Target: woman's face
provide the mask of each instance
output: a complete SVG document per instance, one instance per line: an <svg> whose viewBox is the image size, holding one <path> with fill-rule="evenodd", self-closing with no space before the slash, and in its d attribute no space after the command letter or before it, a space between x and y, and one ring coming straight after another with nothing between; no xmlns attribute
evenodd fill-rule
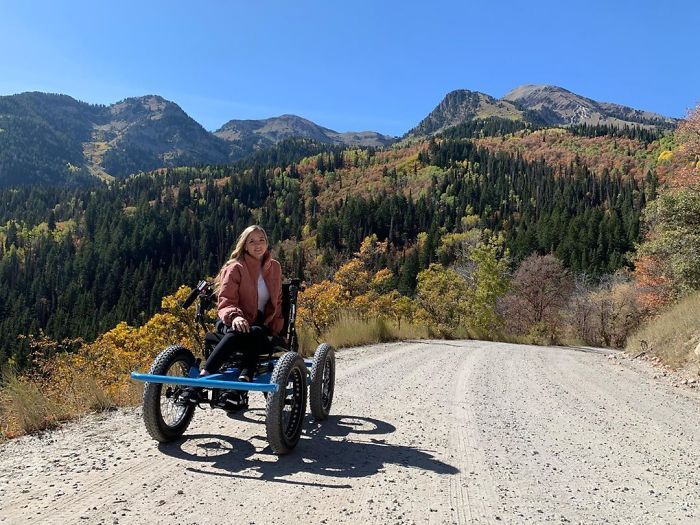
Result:
<svg viewBox="0 0 700 525"><path fill-rule="evenodd" d="M246 252L250 255L259 260L261 260L267 251L268 245L265 235L261 232L256 230L251 233L248 237L246 241Z"/></svg>

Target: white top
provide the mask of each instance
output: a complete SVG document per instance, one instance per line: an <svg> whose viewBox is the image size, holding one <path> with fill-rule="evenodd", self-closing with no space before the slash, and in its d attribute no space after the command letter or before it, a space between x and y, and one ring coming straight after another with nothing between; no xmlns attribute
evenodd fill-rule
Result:
<svg viewBox="0 0 700 525"><path fill-rule="evenodd" d="M257 283L258 297L258 311L265 312L265 307L270 298L269 292L261 272L259 275Z"/></svg>

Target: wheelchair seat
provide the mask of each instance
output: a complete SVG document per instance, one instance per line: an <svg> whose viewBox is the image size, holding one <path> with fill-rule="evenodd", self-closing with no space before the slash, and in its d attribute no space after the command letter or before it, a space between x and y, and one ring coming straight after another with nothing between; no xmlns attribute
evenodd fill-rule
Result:
<svg viewBox="0 0 700 525"><path fill-rule="evenodd" d="M287 336L286 339L280 335L273 335L268 337L272 345L272 353L285 352L290 349L289 341L291 336L290 331L290 313L292 300L290 288L293 284L298 287L299 281L294 282L285 282L282 286L282 301L281 305L284 322L283 327L280 333ZM221 340L226 333L227 328L221 319L217 318L213 332L206 332L204 340L205 344L204 354L206 359ZM232 357L239 357L243 354L235 351Z"/></svg>
<svg viewBox="0 0 700 525"><path fill-rule="evenodd" d="M221 340L226 332L226 325L219 318L216 322L214 332L207 332L205 335L205 342L212 350ZM279 347L284 350L286 350L288 345L285 339L278 335L272 335L267 338L275 348Z"/></svg>

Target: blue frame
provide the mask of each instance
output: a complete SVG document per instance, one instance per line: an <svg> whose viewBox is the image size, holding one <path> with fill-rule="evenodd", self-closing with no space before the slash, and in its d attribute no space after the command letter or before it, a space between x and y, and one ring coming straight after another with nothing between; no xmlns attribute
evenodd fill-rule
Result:
<svg viewBox="0 0 700 525"><path fill-rule="evenodd" d="M155 383L197 387L262 392L276 392L279 386L270 382L272 373L268 371L255 377L253 381L249 382L244 382L238 381L239 369L235 368L231 369L227 369L219 373L205 376L199 376L199 369L196 367L192 367L189 372L187 377L177 376L169 376L149 374L134 372L131 373L131 378L137 381ZM308 370L313 364L313 360L304 360ZM273 360L272 365L277 364Z"/></svg>

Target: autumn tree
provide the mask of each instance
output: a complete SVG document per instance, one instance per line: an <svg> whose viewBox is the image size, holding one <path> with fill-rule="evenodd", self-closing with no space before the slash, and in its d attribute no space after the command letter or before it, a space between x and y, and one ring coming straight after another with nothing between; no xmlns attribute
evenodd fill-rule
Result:
<svg viewBox="0 0 700 525"><path fill-rule="evenodd" d="M673 172L668 181L670 187L684 189L696 192L700 191L700 104L690 111L686 119L681 122L673 135L678 147L672 152L672 160Z"/></svg>
<svg viewBox="0 0 700 525"><path fill-rule="evenodd" d="M570 275L558 258L551 254L543 256L534 253L522 262L515 274L509 291L504 298L503 305L507 327L516 334L544 335L549 341L559 341L562 325L562 311L568 300L572 289L572 281Z"/></svg>
<svg viewBox="0 0 700 525"><path fill-rule="evenodd" d="M508 269L507 258L507 251L503 253L503 239L494 238L486 242L478 244L472 251L469 258L473 262L475 267L472 276L473 283L469 296L470 325L481 334L485 336L500 328L502 324L502 320L496 309L497 300L504 295L508 288L508 282L507 273Z"/></svg>
<svg viewBox="0 0 700 525"><path fill-rule="evenodd" d="M632 331L638 327L641 318L633 281L625 273L621 272L617 274L605 276L596 283L587 282L579 277L576 281L576 288L569 305L570 324L575 338L589 345L621 348Z"/></svg>
<svg viewBox="0 0 700 525"><path fill-rule="evenodd" d="M645 211L645 221L649 229L647 239L639 247L637 256L641 265L640 271L654 264L644 259L658 260L657 267L669 287L669 291L672 299L683 296L694 290L700 289L700 192L692 190L678 190L663 193L654 202L650 203Z"/></svg>
<svg viewBox="0 0 700 525"><path fill-rule="evenodd" d="M347 304L347 299L341 286L335 282L326 280L307 287L305 291L299 295L298 302L298 318L300 327L306 326L310 326L318 339L324 331L334 324L338 319L343 305Z"/></svg>
<svg viewBox="0 0 700 525"><path fill-rule="evenodd" d="M453 270L444 267L440 264L434 263L418 274L415 300L418 307L415 318L428 325L430 329L443 336L452 336L459 328L466 329L469 311L467 299L470 293L466 280Z"/></svg>
<svg viewBox="0 0 700 525"><path fill-rule="evenodd" d="M390 270L383 268L373 274L368 267L378 263L378 258L386 248L386 244L377 242L376 234L364 239L359 250L354 257L340 267L335 273L332 281L326 280L308 287L299 297L299 318L300 326L308 325L312 327L317 339L346 313L366 320L372 318L399 318L407 312L404 304L400 314L394 311L395 304L401 295L394 289L394 276Z"/></svg>

